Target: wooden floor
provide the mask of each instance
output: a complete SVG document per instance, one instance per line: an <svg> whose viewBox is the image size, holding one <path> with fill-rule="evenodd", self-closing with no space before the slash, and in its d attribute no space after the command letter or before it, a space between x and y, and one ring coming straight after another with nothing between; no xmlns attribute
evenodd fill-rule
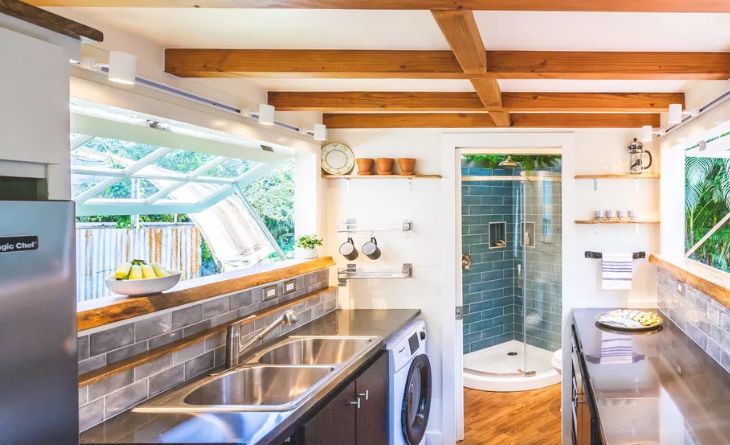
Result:
<svg viewBox="0 0 730 445"><path fill-rule="evenodd" d="M560 383L543 389L524 392L488 392L465 389L465 440L459 445L560 445Z"/></svg>

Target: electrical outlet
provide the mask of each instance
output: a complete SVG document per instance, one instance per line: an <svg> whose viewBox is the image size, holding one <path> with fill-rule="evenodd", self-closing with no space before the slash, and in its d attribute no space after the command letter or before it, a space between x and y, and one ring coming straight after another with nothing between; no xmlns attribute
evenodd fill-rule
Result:
<svg viewBox="0 0 730 445"><path fill-rule="evenodd" d="M292 279L283 283L282 295L286 295L292 293L296 291L296 280Z"/></svg>
<svg viewBox="0 0 730 445"><path fill-rule="evenodd" d="M266 301L277 297L277 285L271 285L273 286L264 287L262 290L262 301Z"/></svg>

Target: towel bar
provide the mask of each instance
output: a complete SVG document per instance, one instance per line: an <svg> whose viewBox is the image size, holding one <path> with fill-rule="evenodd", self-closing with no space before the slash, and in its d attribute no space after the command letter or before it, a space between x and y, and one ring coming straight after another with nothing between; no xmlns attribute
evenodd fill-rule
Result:
<svg viewBox="0 0 730 445"><path fill-rule="evenodd" d="M600 252L589 251L585 251L585 258L594 259L601 259L603 254ZM634 252L633 254L633 258L634 260L638 259L642 259L646 258L646 252L641 251L639 252Z"/></svg>

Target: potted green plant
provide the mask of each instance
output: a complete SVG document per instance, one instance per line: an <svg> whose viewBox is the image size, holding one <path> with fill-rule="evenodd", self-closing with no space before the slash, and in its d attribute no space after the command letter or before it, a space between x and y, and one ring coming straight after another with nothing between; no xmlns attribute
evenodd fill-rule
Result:
<svg viewBox="0 0 730 445"><path fill-rule="evenodd" d="M304 259L312 259L317 258L317 248L323 245L323 239L315 234L310 235L304 235L297 238L295 245L297 249L297 257Z"/></svg>

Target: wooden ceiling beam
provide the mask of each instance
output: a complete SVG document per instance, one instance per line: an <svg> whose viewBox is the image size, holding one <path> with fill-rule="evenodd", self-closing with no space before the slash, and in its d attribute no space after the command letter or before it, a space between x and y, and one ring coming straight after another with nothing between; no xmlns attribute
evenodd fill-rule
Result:
<svg viewBox="0 0 730 445"><path fill-rule="evenodd" d="M166 72L182 77L304 77L327 78L411 78L434 79L491 79L496 78L519 79L675 79L706 79L725 80L730 78L730 52L642 52L542 51L486 51L487 67L486 73L466 74L462 69L455 55L449 50L424 51L412 50L278 50L256 49L166 49Z"/></svg>
<svg viewBox="0 0 730 445"><path fill-rule="evenodd" d="M730 4L724 0L29 0L29 3L39 6L70 7L145 7L168 8L278 8L301 9L344 9L423 10L455 9L476 10L543 11L582 11L605 12L657 12L690 13L694 12L717 13L730 12Z"/></svg>
<svg viewBox="0 0 730 445"><path fill-rule="evenodd" d="M98 30L40 8L19 0L0 0L0 13L5 14L55 32L77 39L85 38L91 40L100 42L103 41L103 33Z"/></svg>
<svg viewBox="0 0 730 445"><path fill-rule="evenodd" d="M482 113L383 113L345 114L324 114L323 123L331 129L368 128L494 128L496 124L487 112ZM578 114L566 113L511 113L512 127L527 128L636 128L646 125L659 128L660 122L660 114L609 114L587 113Z"/></svg>
<svg viewBox="0 0 730 445"><path fill-rule="evenodd" d="M166 49L165 54L165 72L182 77L303 77L326 78L392 78L463 79L469 77L462 70L453 53L447 50L428 51L394 50L283 50L249 49Z"/></svg>
<svg viewBox="0 0 730 445"><path fill-rule="evenodd" d="M268 92L268 103L280 111L357 112L362 111L475 112L484 110L483 104L476 92ZM671 103L685 104L684 93L556 93L508 92L502 94L502 107L512 112L527 111L616 112L653 112L666 111Z"/></svg>
<svg viewBox="0 0 730 445"><path fill-rule="evenodd" d="M352 111L484 111L484 106L475 92L275 92L268 92L268 104L275 106L278 111L314 111L327 112Z"/></svg>
<svg viewBox="0 0 730 445"><path fill-rule="evenodd" d="M487 74L487 53L478 28L473 12L460 10L433 10L432 14L437 23L448 42L462 69L466 74L483 76ZM471 82L477 94L485 109L490 110L500 110L502 106L502 97L500 88L496 78L471 78ZM495 124L500 127L506 127L510 126L509 112L498 111L492 115Z"/></svg>
<svg viewBox="0 0 730 445"><path fill-rule="evenodd" d="M487 56L488 64L487 71L499 78L512 79L683 79L727 80L730 76L730 52L624 52L560 51L488 51Z"/></svg>
<svg viewBox="0 0 730 445"><path fill-rule="evenodd" d="M595 112L652 112L667 111L670 104L677 103L685 105L685 93L577 93L565 92L561 93L547 92L511 92L503 94L502 104L504 108L513 111L531 112L548 111Z"/></svg>

